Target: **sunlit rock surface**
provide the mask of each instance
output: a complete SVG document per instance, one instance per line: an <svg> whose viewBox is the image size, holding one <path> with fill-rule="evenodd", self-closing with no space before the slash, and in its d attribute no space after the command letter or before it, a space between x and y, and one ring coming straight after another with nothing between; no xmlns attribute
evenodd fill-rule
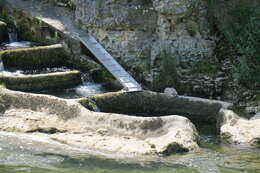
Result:
<svg viewBox="0 0 260 173"><path fill-rule="evenodd" d="M254 119L248 120L240 117L232 111L223 109L220 112L218 125L220 129L220 133L222 137L232 143L243 144L248 144L260 147L260 119Z"/></svg>
<svg viewBox="0 0 260 173"><path fill-rule="evenodd" d="M4 115L0 117L0 129L8 131L35 132L49 133L50 137L58 141L83 147L106 151L137 154L149 154L162 153L166 154L186 152L198 149L197 140L198 135L194 126L187 118L173 115L162 117L137 117L119 114L104 113L92 112L73 100L60 99L52 96L31 94L1 89L1 96L0 101L1 111Z"/></svg>
<svg viewBox="0 0 260 173"><path fill-rule="evenodd" d="M206 6L202 0L169 0L165 1L153 0L135 0L131 1L123 0L119 1L83 0L76 0L74 1L76 7L75 14L78 25L85 30L93 34L104 47L118 60L138 78L143 78L148 81L156 76L161 67L160 58L160 51L165 47L172 49L179 55L176 57L180 62L194 62L204 57L208 58L212 56L215 45L214 39L210 34L209 24L206 18L207 12Z"/></svg>

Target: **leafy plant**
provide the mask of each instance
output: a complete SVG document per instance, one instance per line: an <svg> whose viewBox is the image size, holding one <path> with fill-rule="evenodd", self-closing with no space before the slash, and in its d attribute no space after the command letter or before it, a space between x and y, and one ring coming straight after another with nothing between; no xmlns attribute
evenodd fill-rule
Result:
<svg viewBox="0 0 260 173"><path fill-rule="evenodd" d="M159 55L159 59L161 59L162 64L158 75L157 75L153 81L152 86L153 89L156 90L161 90L167 87L178 87L179 83L178 74L176 68L177 62L177 58L178 54L174 52L169 48L162 48L162 49Z"/></svg>
<svg viewBox="0 0 260 173"><path fill-rule="evenodd" d="M237 79L240 83L250 88L255 88L259 86L260 80L260 39L260 1L256 0L231 0L227 1L211 0L207 0L209 5L208 5L211 12L211 16L214 16L216 19L216 24L220 34L223 36L221 42L219 42L220 47L219 47L218 51L221 51L220 55L227 57L231 59L233 63L233 77Z"/></svg>
<svg viewBox="0 0 260 173"><path fill-rule="evenodd" d="M97 15L98 17L101 16L102 10L102 0L96 0L96 5Z"/></svg>

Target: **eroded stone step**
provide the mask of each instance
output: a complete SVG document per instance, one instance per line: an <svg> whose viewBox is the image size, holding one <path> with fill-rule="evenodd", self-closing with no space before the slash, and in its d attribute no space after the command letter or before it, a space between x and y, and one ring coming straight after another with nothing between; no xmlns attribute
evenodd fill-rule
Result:
<svg viewBox="0 0 260 173"><path fill-rule="evenodd" d="M24 48L11 50L7 50L0 52L0 55L2 59L4 66L6 69L11 68L22 70L30 70L46 68L57 67L61 67L66 65L67 60L67 56L61 44L54 44L56 45L45 46L41 46L30 48Z"/></svg>
<svg viewBox="0 0 260 173"><path fill-rule="evenodd" d="M0 82L4 84L7 88L14 90L25 91L37 91L53 89L58 89L69 88L78 85L82 83L81 77L81 73L79 71L75 70L73 71L63 72L59 72L43 74L26 75L22 75L16 76L11 73L7 73L1 72L0 75Z"/></svg>

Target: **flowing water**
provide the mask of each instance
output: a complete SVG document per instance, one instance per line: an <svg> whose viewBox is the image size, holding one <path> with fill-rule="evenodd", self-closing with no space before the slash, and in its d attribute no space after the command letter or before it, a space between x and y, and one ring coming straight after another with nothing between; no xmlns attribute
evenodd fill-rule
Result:
<svg viewBox="0 0 260 173"><path fill-rule="evenodd" d="M72 88L62 89L52 90L38 91L35 93L43 94L47 94L52 95L63 98L71 99L85 97L92 96L94 95L103 93L108 92L104 84L92 82L84 82L80 85L76 86ZM38 70L29 70L25 71L19 70L13 69L15 70L10 69L7 71L5 70L2 62L0 58L0 74L15 76L22 76L34 74L43 74L57 72L61 72L70 71L70 69L64 68L49 68Z"/></svg>
<svg viewBox="0 0 260 173"><path fill-rule="evenodd" d="M8 36L9 40L10 43L15 42L17 42L18 38L17 37L17 33L14 29L10 29L10 32L8 32Z"/></svg>
<svg viewBox="0 0 260 173"><path fill-rule="evenodd" d="M0 72L3 72L4 70L4 66L2 60L0 58Z"/></svg>
<svg viewBox="0 0 260 173"><path fill-rule="evenodd" d="M24 48L28 48L36 46L40 45L39 44L34 42L24 41L14 41L16 42L4 43L2 45L2 49L13 49Z"/></svg>
<svg viewBox="0 0 260 173"><path fill-rule="evenodd" d="M104 84L92 82L82 82L84 83L73 88L64 89L58 90L51 90L38 92L38 93L45 94L53 95L61 98L72 99L84 97L92 96L94 95L104 93L109 91L105 88Z"/></svg>

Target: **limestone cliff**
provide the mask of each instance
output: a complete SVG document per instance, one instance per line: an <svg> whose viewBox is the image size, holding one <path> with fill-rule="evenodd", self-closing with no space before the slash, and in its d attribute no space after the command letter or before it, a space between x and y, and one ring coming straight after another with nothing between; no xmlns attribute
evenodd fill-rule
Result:
<svg viewBox="0 0 260 173"><path fill-rule="evenodd" d="M76 8L75 12L76 20L80 27L93 34L106 49L126 68L132 72L137 79L144 82L152 82L159 74L162 68L160 52L166 47L178 56L171 57L177 59L178 66L184 62L187 64L196 62L200 59L209 58L213 56L213 51L215 47L215 40L210 36L209 24L207 20L207 10L205 5L202 0L114 0L73 0ZM178 71L181 73L183 69Z"/></svg>

